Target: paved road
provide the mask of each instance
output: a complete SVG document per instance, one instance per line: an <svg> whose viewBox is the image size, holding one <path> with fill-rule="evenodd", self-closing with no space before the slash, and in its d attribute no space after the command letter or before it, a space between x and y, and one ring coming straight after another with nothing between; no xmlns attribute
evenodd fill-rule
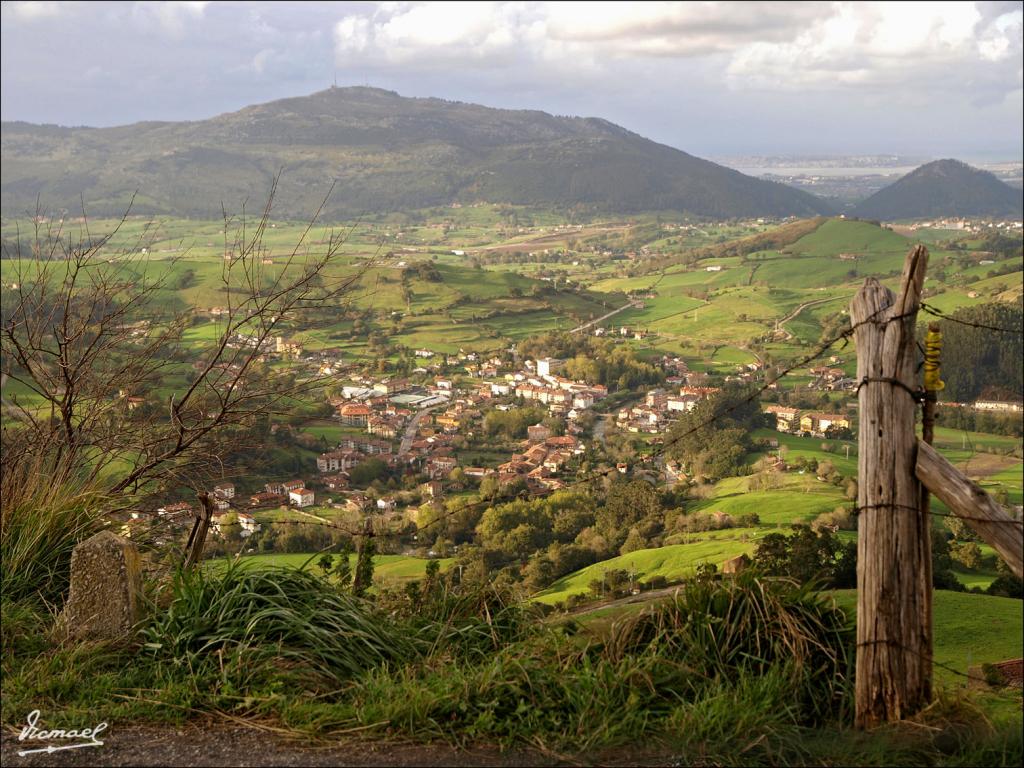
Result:
<svg viewBox="0 0 1024 768"><path fill-rule="evenodd" d="M413 416L406 428L403 434L399 449L399 455L408 453L415 438L417 429L420 421L426 414L445 404L439 404L420 411Z"/></svg>
<svg viewBox="0 0 1024 768"><path fill-rule="evenodd" d="M583 324L571 330L570 333L576 333L584 330L630 308L638 308L642 306L642 302L636 301L631 301L626 305L610 312L596 319Z"/></svg>

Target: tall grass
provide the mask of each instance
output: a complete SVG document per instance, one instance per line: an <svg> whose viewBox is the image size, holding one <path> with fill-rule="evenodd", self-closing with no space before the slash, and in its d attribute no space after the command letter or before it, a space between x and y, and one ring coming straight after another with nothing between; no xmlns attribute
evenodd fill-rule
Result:
<svg viewBox="0 0 1024 768"><path fill-rule="evenodd" d="M854 632L854 625L832 598L815 590L812 584L801 585L787 579L764 579L748 572L732 580L717 582L694 582L669 601L613 625L604 653L613 660L640 653L651 653L683 663L715 680L734 681L748 673L758 675L785 667L793 697L809 719L820 720L837 713L848 700Z"/></svg>
<svg viewBox="0 0 1024 768"><path fill-rule="evenodd" d="M368 603L344 593L310 571L289 568L255 569L234 561L217 574L203 569L178 573L172 582L169 606L156 614L152 623L143 629L147 647L161 662L193 669L207 664L236 664L240 670L254 670L267 664L301 673L312 683L334 684L365 673L371 667L407 661L416 655L416 642L383 616L376 613Z"/></svg>
<svg viewBox="0 0 1024 768"><path fill-rule="evenodd" d="M378 670L354 682L344 695L318 711L319 728L345 730L384 722L391 732L416 738L442 738L457 744L486 738L507 745L530 743L575 750L631 743L649 737L671 737L682 729L691 729L700 754L716 759L727 752L730 739L748 738L746 756L753 762L799 759L800 728L833 712L845 696L850 629L845 614L830 601L787 581L765 581L750 576L741 580L697 585L673 603L613 626L611 639L604 643L588 642L583 633L567 637L553 627L473 658L471 663L410 665L398 670ZM291 716L301 721L303 715L293 710Z"/></svg>
<svg viewBox="0 0 1024 768"><path fill-rule="evenodd" d="M4 566L0 570L0 592L4 600L40 599L50 604L58 603L69 586L71 553L76 544L101 529L105 499L92 482L62 475L54 476L54 468L43 460L17 461L5 459L0 477L0 554Z"/></svg>
<svg viewBox="0 0 1024 768"><path fill-rule="evenodd" d="M524 639L536 629L540 616L537 607L517 601L511 593L497 589L489 585L457 591L443 584L435 594L430 595L417 610L415 614L405 619L408 629L426 646L425 651L428 656L446 654L466 661L485 658L506 646Z"/></svg>

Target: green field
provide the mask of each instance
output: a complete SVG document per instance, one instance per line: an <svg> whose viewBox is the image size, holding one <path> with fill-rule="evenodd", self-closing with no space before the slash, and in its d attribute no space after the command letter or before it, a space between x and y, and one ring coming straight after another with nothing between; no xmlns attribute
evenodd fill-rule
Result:
<svg viewBox="0 0 1024 768"><path fill-rule="evenodd" d="M678 580L692 575L697 565L708 562L717 565L733 557L753 551L758 536L767 532L760 529L733 529L692 535L695 543L671 545L655 549L639 550L591 565L559 580L533 597L539 602L552 604L563 601L571 595L588 592L590 583L601 579L604 572L611 570L622 570L635 572L637 581L642 582L654 576L662 576L671 581Z"/></svg>
<svg viewBox="0 0 1024 768"><path fill-rule="evenodd" d="M933 594L933 618L935 675L938 680L961 687L967 682L963 678L937 665L945 665L965 674L969 667L1021 657L1024 653L1024 601L1015 599L937 590ZM839 603L849 609L856 609L856 590L839 590L834 593Z"/></svg>
<svg viewBox="0 0 1024 768"><path fill-rule="evenodd" d="M406 582L423 578L428 560L423 558L401 555L374 555L374 583L386 585ZM321 553L311 554L257 554L240 557L245 567L264 568L284 567L295 568L304 567L318 572L317 564ZM442 571L447 570L454 561L450 558L439 558L438 562ZM226 564L226 560L211 560L208 566L212 568L220 568ZM351 568L356 566L356 554L351 554L349 558Z"/></svg>
<svg viewBox="0 0 1024 768"><path fill-rule="evenodd" d="M830 218L791 244L738 257L728 241L770 231L771 225L709 225L681 230L650 216L572 226L552 211L520 210L523 227L509 229L495 206L379 217L353 226L314 227L303 242L315 253L332 231L346 234L328 278L337 278L365 270L354 289L338 301L339 309L364 313L368 330L385 334L391 344L451 353L460 349L495 350L532 334L573 327L624 305L626 291L646 293L644 308L627 310L608 320L605 325L637 327L651 332L642 342L626 341L648 354L681 353L693 369L726 374L755 359L748 347L800 307L813 302L780 328L794 336L769 345L775 359L791 359L819 340L822 318L843 309L866 275L878 276L890 284L913 240L867 222ZM226 306L225 271L225 240L223 222L130 216L107 248L130 280L163 276L167 286L154 297L160 309L177 312ZM1004 265L972 266L961 274L947 267L965 254L934 250L931 264L948 272L947 283L936 285L930 301L945 311L991 299L992 290L1006 301L1021 282L1019 272L988 278L988 272ZM312 324L287 323L281 335L300 339L308 350L340 347L347 362L373 362L378 356L367 354L366 336L351 338L353 316L340 313ZM259 266L264 283L284 273L298 274L300 264L285 266L305 230L301 222L272 221L264 233L265 256L273 263ZM478 269L469 260L510 251L560 254L561 262L489 263ZM598 255L607 248L643 248L664 261L661 271L647 271L642 258L615 261ZM218 322L202 322L187 329L186 342L197 351L212 343L222 329ZM3 259L0 268L4 286L30 275L34 268L30 260ZM5 238L32 230L29 222L3 219L0 230ZM580 285L557 290L542 276L569 275ZM402 271L427 261L437 270L435 280ZM90 233L111 231L116 221L91 220ZM977 278L978 298L967 297L966 276ZM71 218L63 226L73 237L84 225ZM694 252L704 258L682 260Z"/></svg>

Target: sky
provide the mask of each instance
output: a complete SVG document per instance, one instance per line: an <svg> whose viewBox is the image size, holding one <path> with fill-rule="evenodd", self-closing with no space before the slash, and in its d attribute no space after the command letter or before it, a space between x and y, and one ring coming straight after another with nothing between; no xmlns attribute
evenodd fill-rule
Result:
<svg viewBox="0 0 1024 768"><path fill-rule="evenodd" d="M87 2L2 2L0 111L3 119L67 125L111 126L146 120L196 120L279 98L312 93L332 85L372 85L419 97L431 96L504 108L540 109L553 114L603 117L655 140L701 156L878 154L1017 160L1024 154L1023 4L1019 2L685 2L681 3L395 2Z"/></svg>

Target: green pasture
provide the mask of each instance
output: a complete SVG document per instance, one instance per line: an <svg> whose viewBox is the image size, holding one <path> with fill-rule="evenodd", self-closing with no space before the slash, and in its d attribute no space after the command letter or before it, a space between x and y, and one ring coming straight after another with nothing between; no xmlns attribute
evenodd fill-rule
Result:
<svg viewBox="0 0 1024 768"><path fill-rule="evenodd" d="M831 512L839 506L851 504L844 496L842 489L817 479L811 471L803 474L789 473L781 480L786 484L782 489L751 492L746 490L746 478L735 478L734 491L728 492L721 482L716 488L715 498L693 502L687 508L688 512L720 512L735 518L744 515L757 514L762 525L785 526L797 523L809 523L822 513Z"/></svg>
<svg viewBox="0 0 1024 768"><path fill-rule="evenodd" d="M429 560L405 555L375 555L373 559L374 567L374 581L384 584L410 581L423 578ZM317 565L322 553L300 554L256 554L244 556L241 559L247 567L267 569L276 567L305 568L318 570ZM442 571L447 570L455 560L449 558L437 559ZM209 568L223 568L226 564L227 560L212 560L207 563ZM355 568L357 555L351 554L349 558L351 568ZM333 555L336 563L339 555Z"/></svg>
<svg viewBox="0 0 1024 768"><path fill-rule="evenodd" d="M964 674L973 666L1021 657L1024 653L1024 600L938 590L933 593L933 622L935 673L936 679L961 686L967 681L938 665L946 665ZM838 590L834 593L841 606L855 611L857 590Z"/></svg>
<svg viewBox="0 0 1024 768"><path fill-rule="evenodd" d="M563 601L571 595L588 592L590 583L601 579L604 572L611 570L622 570L635 572L637 581L641 582L656 576L662 576L669 580L677 580L692 575L697 565L707 562L719 565L726 560L754 550L756 536L764 533L753 529L735 529L695 535L702 540L687 544L671 545L655 549L639 550L591 565L560 579L533 597L539 602L552 604Z"/></svg>

